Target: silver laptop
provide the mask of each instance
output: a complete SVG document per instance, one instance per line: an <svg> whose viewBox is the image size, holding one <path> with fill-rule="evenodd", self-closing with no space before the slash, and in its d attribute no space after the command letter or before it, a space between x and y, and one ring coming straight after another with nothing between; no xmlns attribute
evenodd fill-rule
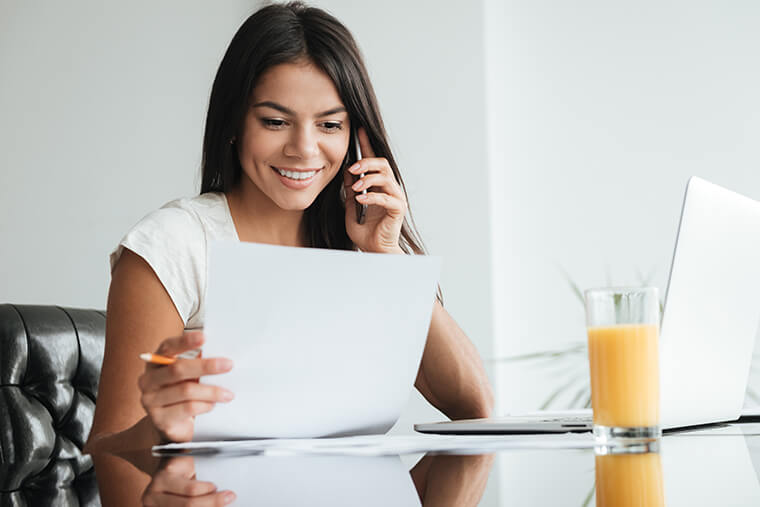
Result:
<svg viewBox="0 0 760 507"><path fill-rule="evenodd" d="M756 334L760 318L760 203L697 177L692 177L687 184L666 295L660 338L660 366L661 426L666 430L736 420L741 416ZM591 410L584 409L564 412L540 412L497 418L454 421L415 425L415 431L426 433L529 433L591 431Z"/></svg>

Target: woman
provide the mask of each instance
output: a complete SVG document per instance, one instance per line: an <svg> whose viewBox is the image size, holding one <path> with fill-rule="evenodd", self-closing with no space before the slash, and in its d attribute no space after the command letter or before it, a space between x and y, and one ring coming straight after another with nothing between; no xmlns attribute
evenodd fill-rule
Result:
<svg viewBox="0 0 760 507"><path fill-rule="evenodd" d="M375 96L356 44L345 26L324 11L294 3L264 7L251 16L236 33L219 67L211 92L204 138L201 195L174 201L147 216L130 231L111 255L112 276L107 309L106 346L94 423L85 451L139 449L167 441L191 440L195 416L212 410L215 404L231 401L235 394L221 388L196 382L199 376L225 373L234 366L227 358L181 359L171 366L143 366L137 358L142 351L155 350L158 354L174 356L203 346L202 331L204 312L206 242L211 239L232 239L290 246L347 249L393 254L424 252L407 213L407 200L400 173L391 153ZM454 419L489 416L493 399L482 364L472 344L440 304L436 302L416 386L429 402ZM358 164L352 145L357 136L364 157ZM357 219L356 203L368 206L361 224Z"/></svg>

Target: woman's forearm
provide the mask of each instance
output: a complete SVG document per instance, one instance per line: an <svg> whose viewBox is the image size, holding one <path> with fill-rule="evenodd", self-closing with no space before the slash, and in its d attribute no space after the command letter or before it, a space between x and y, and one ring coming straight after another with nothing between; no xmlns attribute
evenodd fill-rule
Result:
<svg viewBox="0 0 760 507"><path fill-rule="evenodd" d="M453 419L476 418L490 416L494 403L492 390L484 369L482 361L476 349L467 336L437 300L434 306L432 318L422 362L416 384L421 393L437 408Z"/></svg>
<svg viewBox="0 0 760 507"><path fill-rule="evenodd" d="M148 417L145 416L132 426L122 431L114 433L99 433L91 432L90 436L83 450L86 453L92 454L104 452L107 453L120 453L150 449L152 446L160 443L160 437L158 432Z"/></svg>

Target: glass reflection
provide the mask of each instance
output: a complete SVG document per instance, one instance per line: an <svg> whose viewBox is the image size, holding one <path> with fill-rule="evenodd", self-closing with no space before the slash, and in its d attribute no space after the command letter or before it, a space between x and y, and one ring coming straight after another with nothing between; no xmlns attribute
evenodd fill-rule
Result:
<svg viewBox="0 0 760 507"><path fill-rule="evenodd" d="M659 452L645 452L641 453L597 454L595 458L596 493L596 507L664 507L664 490L661 458Z"/></svg>
<svg viewBox="0 0 760 507"><path fill-rule="evenodd" d="M128 504L127 499L140 499L143 505L249 505L410 506L428 505L453 506L476 506L482 498L494 460L492 455L426 455L409 472L398 456L370 457L314 455L262 456L182 456L161 458L122 456L120 465L114 462L117 456L95 458L100 493L105 505Z"/></svg>

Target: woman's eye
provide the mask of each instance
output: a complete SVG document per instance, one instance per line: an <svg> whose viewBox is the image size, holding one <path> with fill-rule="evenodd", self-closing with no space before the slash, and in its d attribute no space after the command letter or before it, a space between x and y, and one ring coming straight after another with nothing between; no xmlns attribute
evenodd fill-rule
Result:
<svg viewBox="0 0 760 507"><path fill-rule="evenodd" d="M321 125L323 129L329 132L341 130L343 128L341 122L325 122L321 124Z"/></svg>
<svg viewBox="0 0 760 507"><path fill-rule="evenodd" d="M286 124L285 120L279 119L265 118L261 120L264 126L268 128L277 129L284 127Z"/></svg>

